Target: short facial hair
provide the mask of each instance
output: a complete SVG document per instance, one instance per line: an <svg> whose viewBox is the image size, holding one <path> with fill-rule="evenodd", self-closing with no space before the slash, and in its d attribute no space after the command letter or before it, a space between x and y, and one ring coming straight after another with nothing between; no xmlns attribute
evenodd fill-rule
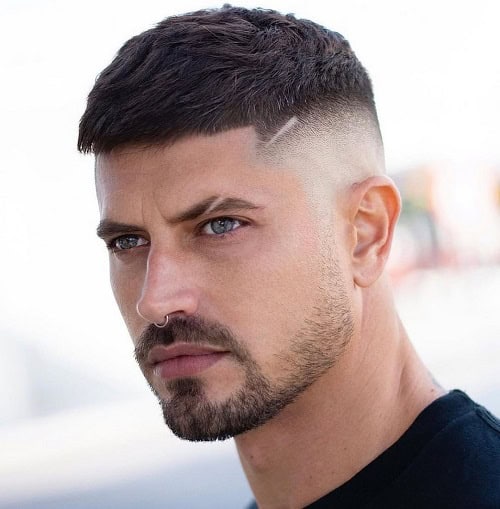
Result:
<svg viewBox="0 0 500 509"><path fill-rule="evenodd" d="M335 292L330 288L319 288L320 303L304 321L303 325L291 340L286 351L274 353L282 372L276 382L272 382L266 377L245 346L227 327L195 316L173 316L165 328L158 328L153 325L148 326L139 338L135 351L135 357L153 391L159 400L166 425L179 437L193 441L223 440L251 430L265 423L274 417L285 407L290 404L314 382L335 364L347 345L353 333L353 321L343 286L338 284L339 278L335 277L336 285ZM178 341L185 343L217 347L229 352L233 359L244 369L244 383L223 402L210 402L205 394L203 381L196 377L182 378L166 381L164 386L172 396L169 401L163 400L148 379L147 354L156 345L169 345Z"/></svg>

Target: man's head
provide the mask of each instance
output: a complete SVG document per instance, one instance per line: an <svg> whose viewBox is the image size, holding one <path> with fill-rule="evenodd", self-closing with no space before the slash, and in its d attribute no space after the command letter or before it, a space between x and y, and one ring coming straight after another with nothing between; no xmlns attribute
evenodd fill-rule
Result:
<svg viewBox="0 0 500 509"><path fill-rule="evenodd" d="M226 438L262 425L304 394L317 380L334 370L362 326L362 308L366 299L358 289L373 286L383 268L400 202L383 174L383 152L369 78L343 37L310 22L268 11L226 7L166 19L154 28L130 40L96 82L80 125L79 150L96 154L96 185L102 220L98 231L110 248L111 281L115 295L136 347L136 357L149 383L161 402L167 424L180 436L195 440ZM164 330L156 327L168 315L170 320Z"/></svg>

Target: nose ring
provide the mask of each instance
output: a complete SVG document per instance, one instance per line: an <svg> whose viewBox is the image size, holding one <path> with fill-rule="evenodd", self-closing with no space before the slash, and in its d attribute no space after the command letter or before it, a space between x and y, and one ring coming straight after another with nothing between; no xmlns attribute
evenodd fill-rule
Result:
<svg viewBox="0 0 500 509"><path fill-rule="evenodd" d="M164 322L159 324L159 323L154 322L154 325L158 328L163 328L168 324L169 318L169 314L165 315Z"/></svg>
<svg viewBox="0 0 500 509"><path fill-rule="evenodd" d="M153 322L156 327L159 328L163 328L168 324L169 318L169 314L165 315L163 323L159 323ZM136 311L139 316L144 320L147 321L142 315L139 310L139 306L137 303L136 307Z"/></svg>

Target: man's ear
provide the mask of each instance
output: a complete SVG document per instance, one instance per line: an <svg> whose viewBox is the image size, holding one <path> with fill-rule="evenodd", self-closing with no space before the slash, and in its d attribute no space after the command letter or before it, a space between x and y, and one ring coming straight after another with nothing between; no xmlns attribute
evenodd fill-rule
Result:
<svg viewBox="0 0 500 509"><path fill-rule="evenodd" d="M392 180L385 176L374 176L353 185L351 189L350 216L352 230L354 234L354 243L351 255L354 280L355 284L361 287L367 287L374 283L382 273L390 251L394 229L401 209L401 199L398 191Z"/></svg>

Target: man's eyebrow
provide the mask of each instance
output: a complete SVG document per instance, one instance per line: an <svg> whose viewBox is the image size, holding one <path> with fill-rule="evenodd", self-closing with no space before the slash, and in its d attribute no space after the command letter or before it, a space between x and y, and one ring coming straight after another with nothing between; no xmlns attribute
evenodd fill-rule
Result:
<svg viewBox="0 0 500 509"><path fill-rule="evenodd" d="M140 226L118 222L113 221L108 219L104 219L99 222L96 231L97 236L103 239L108 238L114 236L121 235L135 231L141 231L142 229Z"/></svg>
<svg viewBox="0 0 500 509"><path fill-rule="evenodd" d="M192 221L205 214L210 213L223 212L231 210L254 210L263 208L244 199L229 197L224 199L219 196L213 196L195 204L182 212L169 219L168 222L172 224L177 224L188 221ZM118 222L107 219L102 219L96 230L97 236L103 239L136 231L142 231L143 227L136 225Z"/></svg>
<svg viewBox="0 0 500 509"><path fill-rule="evenodd" d="M190 207L186 210L171 218L167 221L173 224L177 224L182 222L191 221L207 213L222 212L232 210L251 210L260 209L261 207L243 199L230 197L224 198L217 196L212 196Z"/></svg>

